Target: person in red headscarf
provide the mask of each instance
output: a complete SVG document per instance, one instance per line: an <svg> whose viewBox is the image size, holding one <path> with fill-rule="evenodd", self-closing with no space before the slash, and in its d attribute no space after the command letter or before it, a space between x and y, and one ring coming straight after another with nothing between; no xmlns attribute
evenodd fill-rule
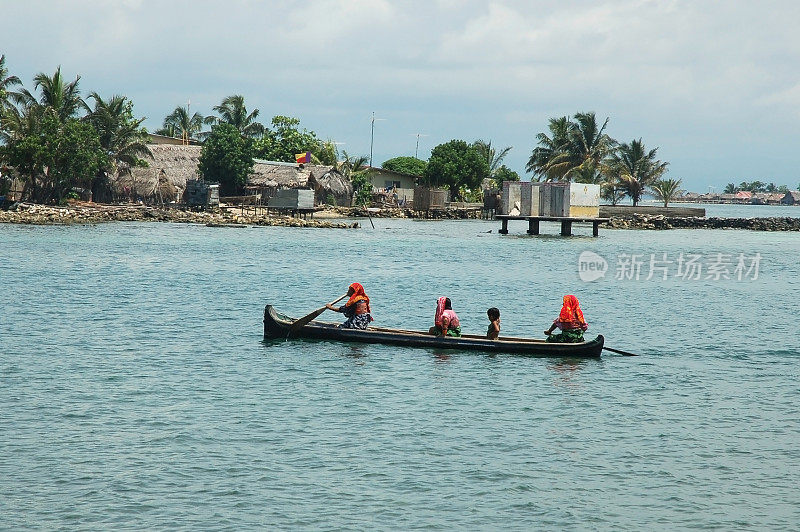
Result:
<svg viewBox="0 0 800 532"><path fill-rule="evenodd" d="M544 334L548 335L547 342L571 343L584 341L583 333L588 329L588 325L585 320L577 298L573 295L564 295L562 308L558 317ZM562 332L558 334L552 334L556 328L560 328Z"/></svg>
<svg viewBox="0 0 800 532"><path fill-rule="evenodd" d="M453 310L451 300L443 296L437 299L437 305L434 319L435 325L430 328L429 332L438 336L442 336L461 337L460 321L457 315Z"/></svg>
<svg viewBox="0 0 800 532"><path fill-rule="evenodd" d="M347 318L347 320L339 326L345 328L366 329L372 320L369 298L365 293L363 286L359 283L352 283L349 287L347 295L350 296L346 304L340 307L335 307L330 304L326 304L326 307L331 310L344 313Z"/></svg>

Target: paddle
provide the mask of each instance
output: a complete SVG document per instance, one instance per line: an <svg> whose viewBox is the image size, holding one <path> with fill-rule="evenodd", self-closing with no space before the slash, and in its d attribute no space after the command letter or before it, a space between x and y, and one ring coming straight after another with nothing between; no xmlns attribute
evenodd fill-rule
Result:
<svg viewBox="0 0 800 532"><path fill-rule="evenodd" d="M604 346L603 349L612 352L626 356L640 356L638 355L633 353L611 348Z"/></svg>
<svg viewBox="0 0 800 532"><path fill-rule="evenodd" d="M289 333L293 333L297 331L313 320L328 308L324 306L295 321L290 327ZM332 305L340 301L346 297L348 297L348 294L346 294L333 301L330 304Z"/></svg>

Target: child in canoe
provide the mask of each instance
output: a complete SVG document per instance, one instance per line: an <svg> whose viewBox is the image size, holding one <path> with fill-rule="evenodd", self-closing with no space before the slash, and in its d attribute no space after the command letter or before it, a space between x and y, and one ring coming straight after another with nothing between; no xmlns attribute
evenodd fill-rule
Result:
<svg viewBox="0 0 800 532"><path fill-rule="evenodd" d="M494 340L498 339L500 330L500 312L498 308L492 307L487 310L487 315L490 322L487 332L487 339Z"/></svg>
<svg viewBox="0 0 800 532"><path fill-rule="evenodd" d="M558 317L544 334L548 336L546 342L571 343L584 342L583 332L588 329L588 325L585 320L577 298L573 295L564 295L562 308ZM552 334L556 328L560 328L562 332L558 334Z"/></svg>

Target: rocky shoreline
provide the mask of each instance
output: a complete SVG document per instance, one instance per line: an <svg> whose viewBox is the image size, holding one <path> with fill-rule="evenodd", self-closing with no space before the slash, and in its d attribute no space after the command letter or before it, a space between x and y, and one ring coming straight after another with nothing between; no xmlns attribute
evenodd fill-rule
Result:
<svg viewBox="0 0 800 532"><path fill-rule="evenodd" d="M253 210L243 212L238 208L221 209L213 211L201 211L140 205L106 205L78 202L62 207L18 202L6 211L0 210L0 223L40 225L92 224L123 221L163 222L203 224L212 227L274 226L319 228L359 228L364 222L331 221L340 218L421 218L420 213L405 209L375 209L332 207L317 212L314 219L305 219ZM629 216L611 218L605 227L615 229L656 230L683 229L741 229L759 231L800 231L800 218L782 217L757 218L675 217L656 215L633 214ZM482 211L473 209L456 209L431 213L430 219L476 219L481 217Z"/></svg>
<svg viewBox="0 0 800 532"><path fill-rule="evenodd" d="M297 218L286 216L259 214L253 212L241 214L237 210L197 211L138 205L125 205L117 206L93 204L73 204L62 207L25 203L14 204L8 211L0 211L0 223L40 225L52 225L91 224L126 221L186 223L202 224L212 227L281 226L294 227L331 228L357 228L361 225L357 222L349 223Z"/></svg>
<svg viewBox="0 0 800 532"><path fill-rule="evenodd" d="M647 215L636 214L622 218L612 218L605 227L617 229L624 229L663 230L687 228L692 229L741 229L759 231L800 231L800 218L784 217L752 218L689 217L668 217L661 215Z"/></svg>

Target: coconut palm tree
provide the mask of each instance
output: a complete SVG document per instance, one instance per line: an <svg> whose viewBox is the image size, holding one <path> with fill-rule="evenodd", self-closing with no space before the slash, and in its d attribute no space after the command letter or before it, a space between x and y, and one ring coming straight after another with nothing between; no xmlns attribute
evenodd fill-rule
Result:
<svg viewBox="0 0 800 532"><path fill-rule="evenodd" d="M502 165L505 157L513 147L505 147L498 152L492 145L491 141L485 141L480 139L473 142L472 147L474 149L484 158L489 166L490 172L490 177L493 176Z"/></svg>
<svg viewBox="0 0 800 532"><path fill-rule="evenodd" d="M243 137L253 138L260 136L264 133L265 129L264 125L255 121L259 114L258 108L248 114L242 95L232 95L223 99L220 105L213 107L213 110L219 113L219 117L215 116L209 116L204 119L204 122L211 125L219 123L227 123L237 128Z"/></svg>
<svg viewBox="0 0 800 532"><path fill-rule="evenodd" d="M372 190L372 185L369 178L369 174L370 168L368 164L370 158L366 156L351 156L344 150L342 154L344 158L337 166L338 171L353 184L355 199L355 204L367 204L371 198Z"/></svg>
<svg viewBox="0 0 800 532"><path fill-rule="evenodd" d="M601 181L600 175L605 161L617 143L605 132L609 119L605 120L602 125L598 125L595 113L576 113L573 122L566 117L550 119L549 128L552 136L541 133L537 135L539 146L534 150L525 169L548 180L563 180L595 183Z"/></svg>
<svg viewBox="0 0 800 532"><path fill-rule="evenodd" d="M158 130L158 134L167 134L168 132L175 133L180 133L180 137L188 144L190 138L201 131L203 127L204 118L200 113L196 112L190 116L188 107L177 106L172 113L165 117L162 129Z"/></svg>
<svg viewBox="0 0 800 532"><path fill-rule="evenodd" d="M728 194L734 194L738 192L738 189L735 184L731 183L728 183L725 188L723 192L723 193Z"/></svg>
<svg viewBox="0 0 800 532"><path fill-rule="evenodd" d="M21 85L21 82L17 76L12 75L8 75L8 70L5 64L5 55L0 55L0 113L7 107L9 106L9 101L8 103L10 89L17 85ZM2 115L0 114L0 119L2 119Z"/></svg>
<svg viewBox="0 0 800 532"><path fill-rule="evenodd" d="M84 103L80 96L79 84L80 76L76 76L74 81L67 83L61 73L60 65L51 77L41 72L34 77L34 88L40 90L40 95L38 99L26 89L22 89L18 94L12 95L18 105L28 106L39 105L55 115L62 122L75 116L80 109L84 107Z"/></svg>
<svg viewBox="0 0 800 532"><path fill-rule="evenodd" d="M663 201L665 207L667 207L669 202L674 200L681 195L683 191L680 187L682 180L668 179L659 179L650 185L650 190L657 199Z"/></svg>
<svg viewBox="0 0 800 532"><path fill-rule="evenodd" d="M548 125L550 136L544 133L540 133L536 136L538 145L533 151L526 166L526 171L531 172L538 177L547 181L562 179L567 172L568 166L567 146L569 141L571 122L567 116L556 118L551 118Z"/></svg>
<svg viewBox="0 0 800 532"><path fill-rule="evenodd" d="M86 105L87 115L86 120L94 126L98 133L101 145L106 151L113 166L110 170L114 172L120 169L120 166L128 168L142 164L140 158L144 156L153 156L146 144L148 134L140 127L146 118L133 119L132 102L124 96L115 95L106 101L94 91L88 97L94 100L94 109Z"/></svg>
<svg viewBox="0 0 800 532"><path fill-rule="evenodd" d="M657 148L647 151L641 139L635 139L628 143L623 143L617 148L616 152L612 154L608 163L608 173L619 180L621 186L632 200L634 206L637 205L646 187L661 177L666 171L669 163L660 161L656 159Z"/></svg>

